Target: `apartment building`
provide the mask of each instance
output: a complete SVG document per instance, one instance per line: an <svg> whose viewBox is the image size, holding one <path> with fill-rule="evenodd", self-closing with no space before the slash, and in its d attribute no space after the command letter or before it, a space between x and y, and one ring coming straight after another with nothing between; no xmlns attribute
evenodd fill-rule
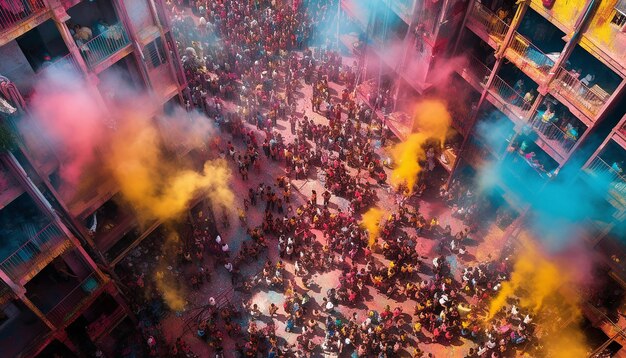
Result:
<svg viewBox="0 0 626 358"><path fill-rule="evenodd" d="M111 179L94 172L92 177L83 179L77 195L58 175L64 155L36 134L38 129L29 109L29 102L37 79L48 71L70 68L80 75L99 97L98 102L108 110L124 99L116 93L113 80L120 77L133 88L147 93L156 99L157 107L145 109L146 119L167 110L177 103L182 103L182 91L186 85L163 2L159 0L22 0L0 2L0 116L3 131L0 158L0 335L0 351L3 357L32 357L36 356L93 354L96 347L112 348L116 337L122 337L133 324L134 316L111 276L116 263L161 223L140 227L131 210L116 200L119 190ZM20 133L17 127L28 124L36 130ZM15 134L14 142L8 143L7 130ZM115 122L115 113L111 112L111 119Z"/></svg>
<svg viewBox="0 0 626 358"><path fill-rule="evenodd" d="M595 194L598 215L580 224L590 247L603 254L606 272L622 296L626 286L626 249L622 243L626 214L626 116L626 2L622 0L543 1L539 0L442 0L436 1L384 0L384 6L372 7L370 12L347 0L342 2L343 10L359 24L370 55L376 55L396 80L396 101L400 100L398 94L410 89L423 96L440 92L445 97L458 97L471 105L452 105L453 125L459 138L440 158L441 165L450 173L449 180L490 162L500 163L510 171L506 181L497 183L505 204L518 213L526 212L529 204L523 198L540 193L553 180L574 182L580 190ZM606 346L617 352L626 344L623 332L626 322L621 316L610 316L606 310L590 305L586 313L594 327L602 330L607 338ZM398 129L391 113L380 113L399 137L412 127L410 119ZM449 68L453 69L446 92L436 88L438 76ZM399 52L390 43L402 43L402 56L386 56L391 51Z"/></svg>

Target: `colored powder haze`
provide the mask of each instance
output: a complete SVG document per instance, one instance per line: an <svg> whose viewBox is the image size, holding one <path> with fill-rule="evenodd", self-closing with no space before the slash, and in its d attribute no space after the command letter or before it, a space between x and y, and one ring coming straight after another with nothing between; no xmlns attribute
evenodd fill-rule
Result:
<svg viewBox="0 0 626 358"><path fill-rule="evenodd" d="M96 96L82 81L67 73L56 73L38 83L32 105L33 113L62 159L60 173L63 189L77 192L85 181L101 180L88 177L92 168L99 168L103 174L114 179L120 189L123 199L133 207L140 222L144 226L157 220L167 223L174 223L183 216L191 201L202 195L210 199L212 204L221 208L232 207L234 196L229 186L231 171L223 159L206 160L199 171L194 170L193 164L186 161L179 155L193 149L209 155L205 144L213 134L213 129L206 118L196 113L188 113L181 109L176 110L173 115L152 120L140 109L158 105L146 96L138 94L119 81L114 81L117 89L125 94L125 102L116 109L115 113L118 120L113 130L107 126L108 114L102 108ZM154 279L168 306L174 310L184 309L185 290L169 271L169 263L175 261L173 256L179 239L177 233L173 232L166 237ZM27 126L23 126L22 131L33 130ZM141 104L132 106L125 103Z"/></svg>

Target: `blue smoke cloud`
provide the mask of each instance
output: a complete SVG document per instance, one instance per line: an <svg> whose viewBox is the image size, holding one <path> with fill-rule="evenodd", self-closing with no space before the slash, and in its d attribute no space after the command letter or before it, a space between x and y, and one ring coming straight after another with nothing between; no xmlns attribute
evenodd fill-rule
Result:
<svg viewBox="0 0 626 358"><path fill-rule="evenodd" d="M529 206L530 210L526 220L535 238L539 240L550 250L559 251L567 247L581 243L590 220L598 220L609 223L613 220L611 207L606 198L609 189L615 186L615 178L608 172L594 172L593 175L580 170L586 159L575 155L560 171L556 170L557 164L534 143L536 136L532 128L524 128L519 134L515 135L512 122L502 113L495 111L483 116L476 126L477 138L494 153L499 153L499 157L491 159L478 170L478 187L484 194L503 189L509 196L522 202L518 210ZM534 158L528 159L531 152L535 153Z"/></svg>

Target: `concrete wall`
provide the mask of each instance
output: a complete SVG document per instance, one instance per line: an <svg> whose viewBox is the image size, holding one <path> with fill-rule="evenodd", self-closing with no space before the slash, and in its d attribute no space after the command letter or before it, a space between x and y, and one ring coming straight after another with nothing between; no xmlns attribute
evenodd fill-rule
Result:
<svg viewBox="0 0 626 358"><path fill-rule="evenodd" d="M0 61L0 74L8 78L15 83L22 94L25 94L29 92L32 85L32 80L34 73L32 68L16 41L14 40L1 47L0 48L0 57L3 61Z"/></svg>
<svg viewBox="0 0 626 358"><path fill-rule="evenodd" d="M149 5L146 0L124 0L127 12L133 26L136 32L141 32L145 28L154 25Z"/></svg>
<svg viewBox="0 0 626 358"><path fill-rule="evenodd" d="M87 1L83 1L67 10L68 15L72 18L68 22L68 24L80 24L92 28L97 21L102 18L106 23L113 24L119 21L119 17L115 12L113 5L110 1L101 0L96 2Z"/></svg>

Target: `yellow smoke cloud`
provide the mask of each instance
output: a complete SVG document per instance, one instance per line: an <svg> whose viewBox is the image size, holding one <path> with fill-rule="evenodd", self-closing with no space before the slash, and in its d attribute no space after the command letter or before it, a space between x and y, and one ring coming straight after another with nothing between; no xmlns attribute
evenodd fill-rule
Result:
<svg viewBox="0 0 626 358"><path fill-rule="evenodd" d="M427 141L432 140L438 140L441 146L444 142L451 122L451 117L443 101L430 99L418 103L414 112L413 133L407 137L404 141L394 146L391 150L391 156L395 164L390 180L392 185L397 188L401 185L405 185L412 191L418 175L422 169L419 162L426 159L426 152L424 148Z"/></svg>
<svg viewBox="0 0 626 358"><path fill-rule="evenodd" d="M368 246L371 248L375 244L379 234L380 230L380 225L382 217L385 215L385 211L375 207L371 207L367 212L362 215L362 219L361 224L368 232L369 239L368 240Z"/></svg>
<svg viewBox="0 0 626 358"><path fill-rule="evenodd" d="M158 219L164 221L176 219L185 212L191 200L200 193L206 193L214 203L230 206L235 198L228 185L231 176L231 172L226 162L220 159L205 162L201 172L193 170L190 164L172 154L163 153L163 149L168 143L163 140L155 123L140 116L129 116L126 121L120 124L110 141L109 151L105 157L106 162L124 197L134 208L142 222ZM199 145L194 138L173 136L176 128L182 133L187 132L174 122L172 129L167 134L172 137L172 143L176 143L174 138L180 137L180 146L184 138L191 148Z"/></svg>
<svg viewBox="0 0 626 358"><path fill-rule="evenodd" d="M506 304L510 298L518 298L524 313L530 313L533 317L533 323L537 325L536 332L541 332L540 339L543 344L545 357L568 358L586 357L588 349L583 334L578 325L581 319L580 304L580 298L577 292L568 289L575 285L574 278L568 274L569 270L560 263L552 260L527 239L523 239L523 251L517 257L509 280L503 283L496 297L490 302L488 320L494 317ZM568 293L563 292L567 287Z"/></svg>
<svg viewBox="0 0 626 358"><path fill-rule="evenodd" d="M186 297L186 288L182 286L183 280L178 279L168 268L168 262L173 262L174 257L170 257L176 252L176 248L179 244L179 235L175 232L171 232L166 238L163 248L162 254L155 271L154 281L157 289L161 294L165 302L171 310L182 311L186 308L186 300L183 298Z"/></svg>

